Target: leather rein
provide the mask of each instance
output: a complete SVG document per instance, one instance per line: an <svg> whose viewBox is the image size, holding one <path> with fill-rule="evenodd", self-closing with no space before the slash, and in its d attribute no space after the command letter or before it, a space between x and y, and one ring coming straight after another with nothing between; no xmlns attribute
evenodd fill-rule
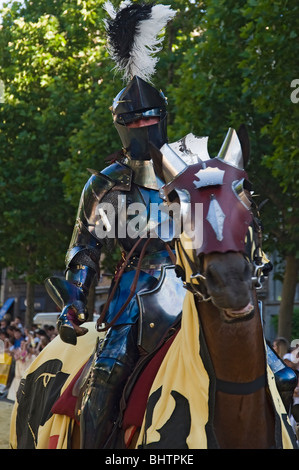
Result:
<svg viewBox="0 0 299 470"><path fill-rule="evenodd" d="M147 248L151 240L150 236L146 240L142 249L139 257L133 282L131 286L129 295L127 299L119 310L114 317L111 322L105 323L104 320L110 304L113 299L121 278L129 262L135 251L143 239L144 238L138 238L136 242L124 260L121 266L115 276L115 282L112 288L99 318L97 321L97 331L101 332L106 331L115 324L118 319L130 302L135 294L138 280L142 266L142 262L144 258ZM172 261L175 265L175 256L171 249L167 243L164 244Z"/></svg>

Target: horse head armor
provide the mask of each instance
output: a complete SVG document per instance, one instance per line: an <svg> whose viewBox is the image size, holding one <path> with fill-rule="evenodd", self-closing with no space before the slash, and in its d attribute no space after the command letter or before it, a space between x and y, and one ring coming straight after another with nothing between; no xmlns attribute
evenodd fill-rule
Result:
<svg viewBox="0 0 299 470"><path fill-rule="evenodd" d="M174 144L165 144L154 157L157 172L161 174L166 184L163 189L168 203L179 200L181 208L181 215L184 231L192 230L194 246L197 255L215 252L245 252L245 240L248 229L252 222L251 201L251 186L245 168L242 146L237 133L233 128L229 130L217 157L210 158L207 151L207 137L198 138L190 134L180 141ZM194 215L197 204L201 205L199 221Z"/></svg>

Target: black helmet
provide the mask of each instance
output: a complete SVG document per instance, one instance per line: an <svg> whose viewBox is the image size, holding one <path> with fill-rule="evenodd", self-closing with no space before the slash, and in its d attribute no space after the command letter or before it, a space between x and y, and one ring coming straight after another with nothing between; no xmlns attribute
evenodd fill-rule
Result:
<svg viewBox="0 0 299 470"><path fill-rule="evenodd" d="M134 76L127 86L118 93L113 102L112 109L114 123L119 135L126 153L132 160L150 160L149 143L151 142L159 149L167 140L167 117L166 106L167 102L164 95L138 76ZM142 127L128 127L128 125L141 118L149 118L152 117L158 117L159 121L154 124Z"/></svg>

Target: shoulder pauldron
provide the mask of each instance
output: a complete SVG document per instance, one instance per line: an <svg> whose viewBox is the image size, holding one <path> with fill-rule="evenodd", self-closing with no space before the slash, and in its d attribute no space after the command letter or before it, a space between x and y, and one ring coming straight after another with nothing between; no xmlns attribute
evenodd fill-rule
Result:
<svg viewBox="0 0 299 470"><path fill-rule="evenodd" d="M95 235L95 225L98 217L96 208L106 194L110 191L130 191L131 187L133 170L127 166L119 162L110 165L100 172L88 169L93 174L87 182L82 192L77 214L76 221L71 241L66 259L67 266L69 264L74 255L83 250L93 247L101 245L100 241Z"/></svg>

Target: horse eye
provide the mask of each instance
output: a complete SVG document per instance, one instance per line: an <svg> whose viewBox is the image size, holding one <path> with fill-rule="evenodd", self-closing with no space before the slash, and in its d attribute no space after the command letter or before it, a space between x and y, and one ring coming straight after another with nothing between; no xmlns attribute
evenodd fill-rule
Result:
<svg viewBox="0 0 299 470"><path fill-rule="evenodd" d="M250 209L252 204L250 189L251 191L251 183L245 179L243 177L243 179L236 181L232 182L232 187L233 191L243 205L248 209Z"/></svg>

